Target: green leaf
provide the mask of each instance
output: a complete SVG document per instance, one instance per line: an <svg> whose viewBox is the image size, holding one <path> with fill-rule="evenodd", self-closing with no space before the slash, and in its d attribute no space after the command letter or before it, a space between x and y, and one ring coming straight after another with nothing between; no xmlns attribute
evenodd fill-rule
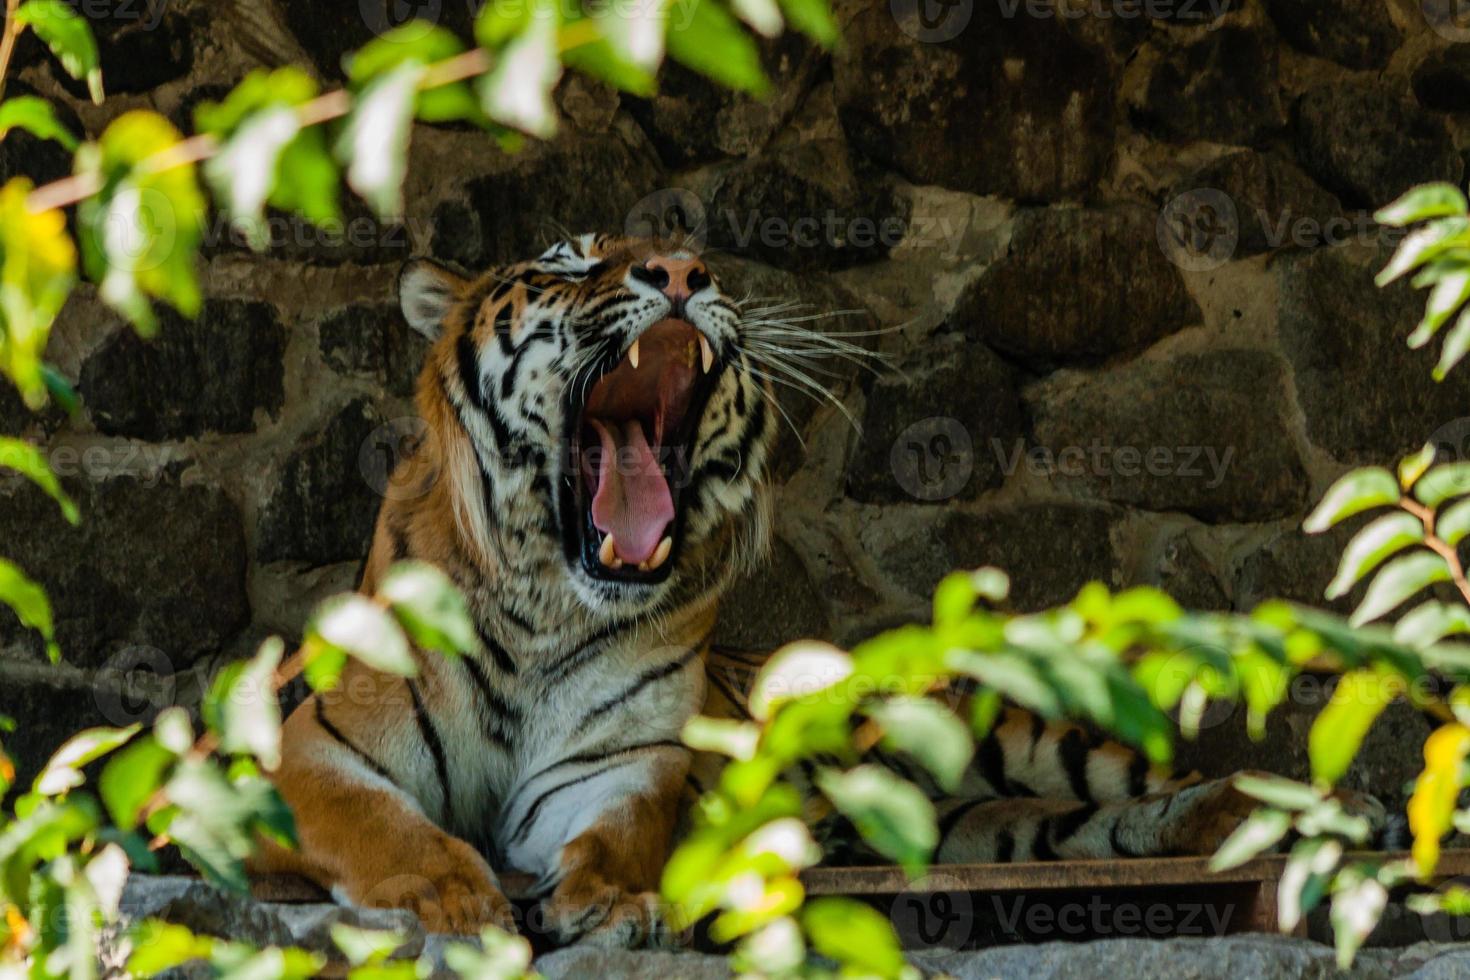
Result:
<svg viewBox="0 0 1470 980"><path fill-rule="evenodd" d="M301 127L296 110L287 106L279 106L258 112L240 126L203 168L205 178L235 227L243 232L248 244L259 252L269 244L269 234L264 217L264 209L277 180L290 177L279 172L280 159L286 148L297 136Z"/></svg>
<svg viewBox="0 0 1470 980"><path fill-rule="evenodd" d="M280 763L280 732L281 720L274 677L284 651L284 644L278 637L271 637L262 644L254 658L247 662L235 662L220 670L201 707L206 724L218 734L220 749L226 753L250 753L271 771Z"/></svg>
<svg viewBox="0 0 1470 980"><path fill-rule="evenodd" d="M732 0L731 9L740 19L758 33L766 37L776 37L781 33L784 23L779 4L774 0Z"/></svg>
<svg viewBox="0 0 1470 980"><path fill-rule="evenodd" d="M32 213L26 201L33 187L27 179L17 176L0 188L0 372L12 379L27 406L36 410L46 403L48 392L47 372L42 360L52 322L64 304L76 279L77 254L67 231L65 215L55 209Z"/></svg>
<svg viewBox="0 0 1470 980"><path fill-rule="evenodd" d="M1405 273L1455 246L1470 227L1470 219L1457 216L1437 219L1405 236L1388 264L1375 278L1375 283L1381 287L1390 283Z"/></svg>
<svg viewBox="0 0 1470 980"><path fill-rule="evenodd" d="M934 777L941 787L952 792L957 790L974 752L974 746L964 723L950 710L932 699L919 697L899 697L873 704L866 712L882 726L884 748L905 753L919 761Z"/></svg>
<svg viewBox="0 0 1470 980"><path fill-rule="evenodd" d="M75 526L79 520L79 512L75 503L68 497L40 451L34 446L20 439L0 437L0 467L13 469L25 476L48 494L59 506L66 520Z"/></svg>
<svg viewBox="0 0 1470 980"><path fill-rule="evenodd" d="M1314 779L1328 785L1335 784L1347 770L1372 724L1403 687L1402 679L1395 675L1377 670L1360 670L1345 674L1339 681L1328 704L1315 719L1308 736L1308 752Z"/></svg>
<svg viewBox="0 0 1470 980"><path fill-rule="evenodd" d="M1400 498L1399 486L1393 475L1380 466L1351 471L1335 482L1303 524L1304 530L1314 534L1325 531L1349 517L1370 509L1395 504Z"/></svg>
<svg viewBox="0 0 1470 980"><path fill-rule="evenodd" d="M1431 466L1438 451L1433 443L1428 443L1415 453L1409 454L1401 459L1398 466L1398 477L1400 485L1405 492L1409 491Z"/></svg>
<svg viewBox="0 0 1470 980"><path fill-rule="evenodd" d="M101 105L104 95L97 47L89 24L64 0L30 0L19 8L16 14L17 23L30 26L72 77L86 82L92 102Z"/></svg>
<svg viewBox="0 0 1470 980"><path fill-rule="evenodd" d="M81 767L127 743L142 728L138 723L124 728L97 727L85 730L71 737L56 751L33 782L33 792L46 796L57 796L85 783Z"/></svg>
<svg viewBox="0 0 1470 980"><path fill-rule="evenodd" d="M1470 500L1460 500L1437 515L1435 529L1437 536L1451 546L1455 546L1470 533Z"/></svg>
<svg viewBox="0 0 1470 980"><path fill-rule="evenodd" d="M422 647L453 656L475 650L478 642L476 628L461 593L449 577L432 565L422 562L402 562L391 566L378 592L379 598L386 601L411 640Z"/></svg>
<svg viewBox="0 0 1470 980"><path fill-rule="evenodd" d="M770 657L755 679L749 695L748 709L757 721L766 721L771 717L776 706L782 702L813 695L837 684L851 675L853 668L852 656L833 646L816 641L803 641L785 646Z"/></svg>
<svg viewBox="0 0 1470 980"><path fill-rule="evenodd" d="M1428 507L1436 508L1450 498L1462 496L1470 492L1470 462L1455 462L1431 468L1414 486L1414 495Z"/></svg>
<svg viewBox="0 0 1470 980"><path fill-rule="evenodd" d="M373 668L387 673L408 677L417 676L417 665L412 656L407 640L393 616L361 595L346 595L324 603L308 627L309 632L319 636L328 643L344 650Z"/></svg>
<svg viewBox="0 0 1470 980"><path fill-rule="evenodd" d="M541 138L553 136L557 123L557 114L551 95L562 73L558 44L558 26L552 4L539 4L535 15L520 33L506 45L498 55L491 71L479 78L477 92L482 109L489 118L505 125Z"/></svg>
<svg viewBox="0 0 1470 980"><path fill-rule="evenodd" d="M801 921L814 949L857 975L894 978L903 972L905 964L901 947L891 921L871 906L852 898L836 897L821 897L807 902L801 912Z"/></svg>
<svg viewBox="0 0 1470 980"><path fill-rule="evenodd" d="M1246 795L1277 808L1295 812L1314 806L1322 799L1321 794L1308 785L1281 777L1237 775L1232 781L1235 788Z"/></svg>
<svg viewBox="0 0 1470 980"><path fill-rule="evenodd" d="M1393 641L1418 649L1428 647L1451 635L1470 633L1470 609L1460 604L1446 604L1430 599L1404 615L1394 626Z"/></svg>
<svg viewBox="0 0 1470 980"><path fill-rule="evenodd" d="M731 758L748 760L755 756L762 731L755 723L726 719L696 716L687 722L681 732L681 741L695 750L717 752Z"/></svg>
<svg viewBox="0 0 1470 980"><path fill-rule="evenodd" d="M718 5L700 0L674 0L670 9L670 24L666 37L669 53L678 62L717 81L727 87L760 95L767 91L768 84L755 43L728 12Z"/></svg>
<svg viewBox="0 0 1470 980"><path fill-rule="evenodd" d="M474 24L474 33L477 45L494 51L522 32L529 24L536 10L535 5L517 0L488 0L480 8Z"/></svg>
<svg viewBox="0 0 1470 980"><path fill-rule="evenodd" d="M330 932L332 941L354 967L381 963L406 944L408 937L400 933L387 930L372 930L356 928L339 922L331 925Z"/></svg>
<svg viewBox="0 0 1470 980"><path fill-rule="evenodd" d="M1284 811L1268 808L1261 808L1253 812L1220 846L1210 861L1210 870L1216 872L1234 868L1257 856L1277 844L1291 827L1291 815Z"/></svg>
<svg viewBox="0 0 1470 980"><path fill-rule="evenodd" d="M102 299L127 317L142 335L152 335L157 324L149 299L162 299L190 318L199 311L201 299L194 263L202 236L206 205L190 163L159 167L155 158L176 146L183 138L167 119L151 111L135 110L123 114L108 126L97 143L84 145L77 153L77 172L95 176L103 191L79 204L78 215L84 263L89 276L98 282Z"/></svg>
<svg viewBox="0 0 1470 980"><path fill-rule="evenodd" d="M657 70L664 57L666 32L670 27L670 0L651 0L617 8L588 4L590 26L595 27L597 37L603 40L612 54L619 62L651 77ZM575 22L567 25L564 37L576 39L580 26Z"/></svg>
<svg viewBox="0 0 1470 980"><path fill-rule="evenodd" d="M146 737L132 744L109 761L98 780L99 793L111 819L122 830L131 830L136 827L143 808L161 785L176 756L152 737Z"/></svg>
<svg viewBox="0 0 1470 980"><path fill-rule="evenodd" d="M1326 893L1330 875L1342 856L1342 844L1330 837L1301 840L1293 847L1278 886L1278 928L1285 933L1293 931L1306 913L1316 906Z"/></svg>
<svg viewBox="0 0 1470 980"><path fill-rule="evenodd" d="M1421 590L1433 584L1450 580L1451 573L1443 558L1436 553L1420 550L1393 559L1374 577L1361 602L1350 617L1350 625L1358 627L1381 617Z"/></svg>
<svg viewBox="0 0 1470 980"><path fill-rule="evenodd" d="M791 25L825 47L832 47L838 40L838 28L826 0L780 0L782 9Z"/></svg>
<svg viewBox="0 0 1470 980"><path fill-rule="evenodd" d="M1439 360L1432 372L1435 381L1442 381L1470 349L1470 309L1466 309L1457 319L1455 324L1446 335Z"/></svg>
<svg viewBox="0 0 1470 980"><path fill-rule="evenodd" d="M1424 539L1423 525L1418 519L1404 512L1395 512L1380 517L1361 530L1345 547L1336 575L1326 590L1327 599L1335 599L1345 594L1364 576L1393 554Z"/></svg>
<svg viewBox="0 0 1470 980"><path fill-rule="evenodd" d="M37 96L25 95L12 98L0 105L0 140L14 128L24 129L39 138L57 142L69 151L74 151L78 145L77 139L56 116L54 108L50 102Z"/></svg>
<svg viewBox="0 0 1470 980"><path fill-rule="evenodd" d="M1452 268L1439 272L1426 305L1425 314L1406 342L1411 349L1417 349L1426 345L1455 311L1459 309L1470 295L1470 269L1459 263L1443 262Z"/></svg>
<svg viewBox="0 0 1470 980"><path fill-rule="evenodd" d="M464 943L452 943L447 946L444 953L445 963L460 977L482 980L520 980L524 977L534 976L530 969L532 950L527 940L492 927L486 927L480 934L479 949Z"/></svg>
<svg viewBox="0 0 1470 980"><path fill-rule="evenodd" d="M421 67L453 57L464 51L464 45L454 33L446 28L422 19L408 21L384 33L344 59L344 66L348 78L354 87L360 89L372 81L385 77L406 64L413 63Z"/></svg>
<svg viewBox="0 0 1470 980"><path fill-rule="evenodd" d="M1338 967L1345 971L1350 968L1357 951L1376 926L1387 903L1388 892L1378 881L1356 869L1346 869L1337 878L1333 890L1330 913Z"/></svg>
<svg viewBox="0 0 1470 980"><path fill-rule="evenodd" d="M60 660L60 650L55 642L52 610L44 589L27 577L15 564L0 558L0 601L12 609L23 626L38 631L45 642L48 656L52 664Z"/></svg>
<svg viewBox="0 0 1470 980"><path fill-rule="evenodd" d="M1414 187L1392 203L1375 212L1373 219L1381 225L1402 226L1426 219L1466 214L1467 208L1465 196L1452 183L1436 182Z"/></svg>
<svg viewBox="0 0 1470 980"><path fill-rule="evenodd" d="M424 65L408 60L369 82L357 98L336 145L336 156L346 164L348 184L384 219L395 219L402 211L402 188L417 91L425 72Z"/></svg>
<svg viewBox="0 0 1470 980"><path fill-rule="evenodd" d="M862 765L846 772L825 768L817 771L816 785L853 824L866 842L881 854L901 864L914 876L921 872L938 842L938 832L933 804L918 788L884 768L871 765Z"/></svg>

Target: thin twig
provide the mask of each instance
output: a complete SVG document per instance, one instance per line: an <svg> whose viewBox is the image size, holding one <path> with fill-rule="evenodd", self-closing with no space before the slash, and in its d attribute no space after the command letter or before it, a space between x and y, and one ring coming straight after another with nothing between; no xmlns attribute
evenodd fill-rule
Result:
<svg viewBox="0 0 1470 980"><path fill-rule="evenodd" d="M16 41L24 28L18 21L17 16L20 0L6 0L6 19L3 37L0 37L0 98L3 98L6 77Z"/></svg>

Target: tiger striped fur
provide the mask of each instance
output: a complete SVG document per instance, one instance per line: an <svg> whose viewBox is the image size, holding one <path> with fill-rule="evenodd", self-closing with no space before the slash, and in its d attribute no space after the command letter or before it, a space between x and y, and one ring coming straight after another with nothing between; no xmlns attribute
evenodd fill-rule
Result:
<svg viewBox="0 0 1470 980"><path fill-rule="evenodd" d="M296 816L301 848L294 852L266 843L252 870L305 875L348 902L409 907L434 931L473 932L486 922L510 922L495 870L516 869L537 874L545 927L554 937L633 946L662 935L654 893L687 793L709 783L713 759L692 760L678 733L695 712L739 716L755 660L708 650L718 599L735 575L765 555L771 503L765 475L775 431L771 378L749 345L750 322L694 255L674 245L589 234L557 245L538 258L466 280L426 263L410 264L399 284L408 322L436 338L416 390L425 436L396 472L379 515L361 589L371 594L392 562L408 558L434 563L461 587L480 630L481 650L458 660L417 653L418 676L402 680L350 663L337 690L307 698L285 722L282 763L273 778ZM1251 809L1226 781L1174 780L1149 770L1131 750L1010 710L983 743L961 794L940 803L943 862L1209 852ZM637 384L654 384L661 429L666 396L692 399L685 458L664 471L676 506L659 553L597 546L594 511L610 471L583 472L580 449L592 401L638 400ZM618 475L627 525L645 532L648 507ZM642 453L644 432L617 447ZM884 759L928 786L900 759ZM823 821L835 844L841 822Z"/></svg>

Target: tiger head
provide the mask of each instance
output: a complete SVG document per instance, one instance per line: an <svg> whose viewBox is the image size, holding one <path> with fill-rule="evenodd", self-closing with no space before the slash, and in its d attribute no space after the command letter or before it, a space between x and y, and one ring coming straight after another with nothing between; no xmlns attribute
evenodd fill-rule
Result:
<svg viewBox="0 0 1470 980"><path fill-rule="evenodd" d="M410 262L399 278L400 303L411 326L436 340L419 381L419 411L433 425L456 431L446 461L456 523L465 539L477 541L525 608L557 605L549 592L562 591L591 609L616 615L655 607L672 593L719 585L766 553L770 505L765 473L774 435L772 391L745 345L740 309L697 255L675 244L591 234L558 243L533 260L491 270L470 281L427 261Z"/></svg>

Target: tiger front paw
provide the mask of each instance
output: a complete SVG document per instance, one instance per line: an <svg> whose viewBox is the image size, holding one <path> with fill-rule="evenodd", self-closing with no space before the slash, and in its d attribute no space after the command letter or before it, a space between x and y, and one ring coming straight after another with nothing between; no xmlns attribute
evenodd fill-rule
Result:
<svg viewBox="0 0 1470 980"><path fill-rule="evenodd" d="M668 947L674 945L674 935L667 922L659 896L652 892L630 891L605 879L594 871L582 871L567 876L540 906L546 930L559 944L583 942L608 948Z"/></svg>
<svg viewBox="0 0 1470 980"><path fill-rule="evenodd" d="M1171 853L1204 856L1213 855L1230 835L1262 804L1236 788L1231 777L1209 781L1178 791L1178 797L1166 813L1168 825L1165 831L1166 850Z"/></svg>
<svg viewBox="0 0 1470 980"><path fill-rule="evenodd" d="M378 908L400 908L413 912L428 932L474 936L490 925L512 933L516 931L512 906L499 887L493 873L481 855L463 841L447 837L415 857L415 872L392 875L377 881L348 884L348 894L357 904Z"/></svg>

